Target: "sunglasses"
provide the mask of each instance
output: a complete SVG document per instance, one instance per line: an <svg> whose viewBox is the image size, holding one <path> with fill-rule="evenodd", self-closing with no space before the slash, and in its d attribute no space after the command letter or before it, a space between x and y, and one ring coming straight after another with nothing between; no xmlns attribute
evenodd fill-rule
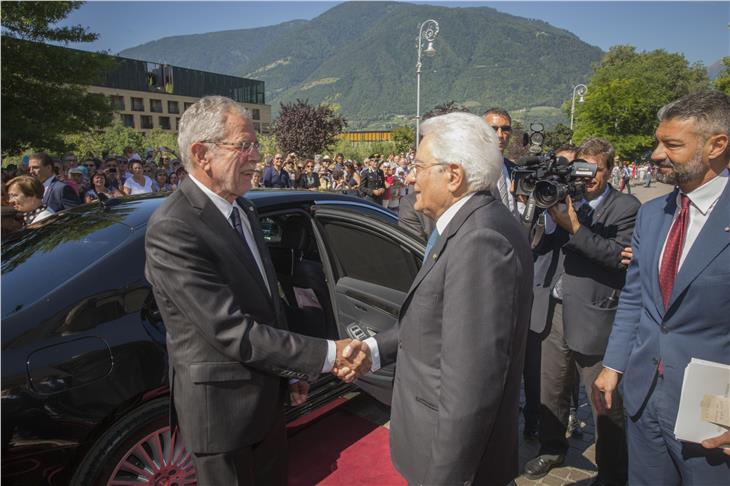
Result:
<svg viewBox="0 0 730 486"><path fill-rule="evenodd" d="M512 129L511 125L505 125L501 126L491 126L495 132L498 132L500 130L503 132L510 132L513 130Z"/></svg>
<svg viewBox="0 0 730 486"><path fill-rule="evenodd" d="M91 163L92 164L85 164L85 166L91 168L91 167L95 167L95 164Z"/></svg>

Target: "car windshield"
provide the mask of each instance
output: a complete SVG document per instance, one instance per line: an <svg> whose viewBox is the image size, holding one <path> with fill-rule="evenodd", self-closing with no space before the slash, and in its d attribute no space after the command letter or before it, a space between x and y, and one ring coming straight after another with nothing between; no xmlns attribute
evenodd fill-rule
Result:
<svg viewBox="0 0 730 486"><path fill-rule="evenodd" d="M2 246L2 317L5 318L46 295L54 289L109 253L127 239L131 233L130 228L118 222L124 219L124 214L101 213L80 215L68 214L60 215L37 228L26 230L3 239Z"/></svg>

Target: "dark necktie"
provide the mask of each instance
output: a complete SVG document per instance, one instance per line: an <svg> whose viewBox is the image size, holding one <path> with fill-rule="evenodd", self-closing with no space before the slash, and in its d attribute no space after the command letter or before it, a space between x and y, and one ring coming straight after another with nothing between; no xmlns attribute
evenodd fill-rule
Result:
<svg viewBox="0 0 730 486"><path fill-rule="evenodd" d="M264 280L267 288L269 284L266 280L267 278L264 272L263 267L258 264L253 253L254 249L250 248L249 243L246 237L239 212L240 211L234 206L229 219L240 238L244 248L244 256L251 267L257 269ZM251 243L254 243L252 239Z"/></svg>
<svg viewBox="0 0 730 486"><path fill-rule="evenodd" d="M587 226L591 226L591 214L593 209L588 203L584 203L577 209L576 214L579 221L582 225Z"/></svg>
<svg viewBox="0 0 730 486"><path fill-rule="evenodd" d="M669 232L662 259L659 272L659 283L665 309L667 309L678 269L684 243L686 236L689 217L689 199L686 194L681 194L681 209Z"/></svg>
<svg viewBox="0 0 730 486"><path fill-rule="evenodd" d="M424 263L429 256L431 251L434 247L438 239L439 235L438 230L434 229L431 234L427 242L427 243L424 254Z"/></svg>

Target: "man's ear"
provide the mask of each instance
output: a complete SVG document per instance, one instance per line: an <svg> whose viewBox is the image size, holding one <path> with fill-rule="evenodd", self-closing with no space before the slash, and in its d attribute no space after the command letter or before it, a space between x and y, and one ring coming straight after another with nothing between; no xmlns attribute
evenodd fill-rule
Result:
<svg viewBox="0 0 730 486"><path fill-rule="evenodd" d="M712 136L707 140L706 145L709 151L708 156L709 159L713 160L723 156L723 155L728 149L728 134L717 134Z"/></svg>
<svg viewBox="0 0 730 486"><path fill-rule="evenodd" d="M466 186L466 178L462 164L449 163L446 167L446 171L448 175L448 182L447 187L450 192L459 195L462 191L462 186Z"/></svg>
<svg viewBox="0 0 730 486"><path fill-rule="evenodd" d="M207 163L206 155L208 151L208 147L206 143L202 142L196 142L191 145L192 165L194 167L199 167L203 168Z"/></svg>

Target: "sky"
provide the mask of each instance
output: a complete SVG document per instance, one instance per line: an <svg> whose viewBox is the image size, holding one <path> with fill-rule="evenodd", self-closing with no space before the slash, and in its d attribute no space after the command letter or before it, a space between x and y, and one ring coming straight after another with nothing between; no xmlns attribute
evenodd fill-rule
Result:
<svg viewBox="0 0 730 486"><path fill-rule="evenodd" d="M615 44L632 44L642 52L662 48L670 52L681 52L691 62L701 62L707 66L730 54L730 2L643 2L623 1L597 2L575 1L556 2L544 1L519 2L509 1L485 2L440 2L420 1L415 3L460 7L488 6L512 15L543 20L554 26L568 30L586 42L606 50ZM341 2L311 2L307 1L281 2L193 2L135 2L88 1L59 25L82 25L99 34L99 40L89 44L71 44L75 48L116 53L124 49L169 36L268 26L295 19L312 19Z"/></svg>

